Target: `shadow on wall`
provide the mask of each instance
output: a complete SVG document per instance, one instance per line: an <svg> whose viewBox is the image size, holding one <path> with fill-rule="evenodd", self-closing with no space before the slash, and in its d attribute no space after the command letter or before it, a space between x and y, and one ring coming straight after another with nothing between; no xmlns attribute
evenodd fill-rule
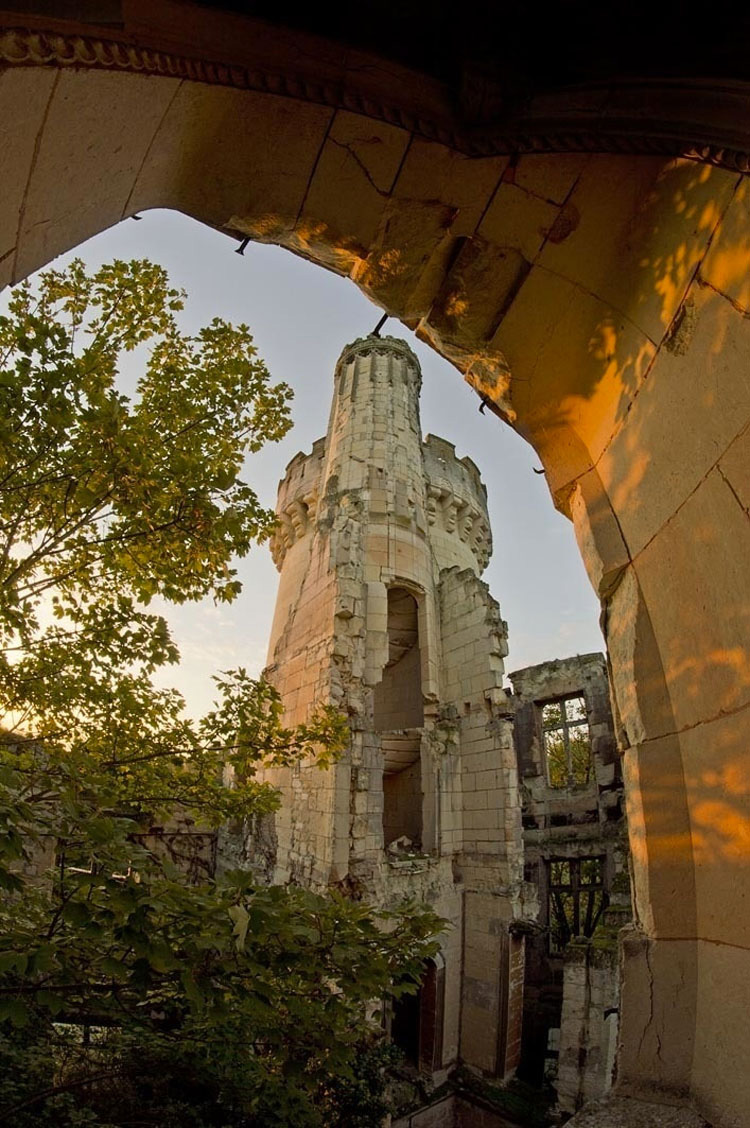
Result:
<svg viewBox="0 0 750 1128"><path fill-rule="evenodd" d="M745 869L750 832L750 795L742 783L746 753L742 732L750 701L750 605L745 562L750 558L750 484L747 479L750 450L742 427L750 412L750 384L742 358L750 345L750 196L746 180L686 161L633 163L622 158L602 158L621 191L603 193L596 157L582 172L570 197L577 205L578 223L565 240L541 251L492 342L509 358L518 427L542 454L558 508L579 517L579 542L603 601L622 745L642 749L629 771L630 827L635 860L651 872L638 900L654 914L670 935L697 935L691 876L694 863L701 872L702 889L715 878L727 889L726 863ZM539 331L529 332L532 315Z"/></svg>

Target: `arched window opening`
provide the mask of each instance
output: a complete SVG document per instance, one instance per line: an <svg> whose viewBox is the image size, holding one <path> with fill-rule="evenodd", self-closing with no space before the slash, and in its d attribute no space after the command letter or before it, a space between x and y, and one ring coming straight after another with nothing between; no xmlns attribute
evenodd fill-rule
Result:
<svg viewBox="0 0 750 1128"><path fill-rule="evenodd" d="M383 839L385 848L396 844L396 852L422 848L423 797L421 755L421 731L424 720L421 678L421 661L418 606L415 597L404 588L394 587L387 591L387 625L388 655L381 682L375 686L373 706L374 730L382 734L381 745L383 756Z"/></svg>
<svg viewBox="0 0 750 1128"><path fill-rule="evenodd" d="M374 730L382 732L422 727L424 719L421 678L421 661L417 601L411 593L402 588L395 587L388 590L387 599L388 658L384 668L381 682L374 689Z"/></svg>

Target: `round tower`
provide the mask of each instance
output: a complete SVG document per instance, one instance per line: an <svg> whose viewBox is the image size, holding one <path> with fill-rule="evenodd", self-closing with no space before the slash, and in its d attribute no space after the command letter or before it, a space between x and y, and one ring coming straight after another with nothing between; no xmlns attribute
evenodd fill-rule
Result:
<svg viewBox="0 0 750 1128"><path fill-rule="evenodd" d="M305 722L316 705L333 704L348 716L352 736L347 753L326 772L303 764L273 774L284 798L268 838L274 878L322 888L338 883L384 905L407 896L430 901L454 925L430 982L435 1012L444 1016L419 1048L420 1065L432 1072L454 1059L463 1036L465 1059L504 1076L514 1056L510 1017L518 995L508 970L520 947L507 928L518 913L523 868L515 757L502 678L506 631L497 606L480 576L492 551L485 491L473 461L457 457L452 444L431 435L422 441L419 410L421 375L417 357L402 340L371 335L346 345L337 364L327 435L306 455L295 455L279 488L273 555L281 576L269 654L269 676L282 694L287 723ZM482 1036L475 1047L459 1030L460 1013L469 1013L472 998L461 999L463 950L481 954L481 966L472 971L472 991L490 1002L476 1025Z"/></svg>
<svg viewBox="0 0 750 1128"><path fill-rule="evenodd" d="M323 492L325 498L336 498L340 510L335 516L329 509L329 520L346 515L359 523L360 553L351 557L350 565L367 580L381 579L381 568L422 587L425 583L424 569L431 569L426 548L425 485L422 458L419 407L421 373L416 356L405 342L395 338L369 336L350 343L342 352L335 373L335 386L327 438L327 454ZM349 536L356 536L355 529L349 528ZM422 543L422 551L415 550L418 542Z"/></svg>

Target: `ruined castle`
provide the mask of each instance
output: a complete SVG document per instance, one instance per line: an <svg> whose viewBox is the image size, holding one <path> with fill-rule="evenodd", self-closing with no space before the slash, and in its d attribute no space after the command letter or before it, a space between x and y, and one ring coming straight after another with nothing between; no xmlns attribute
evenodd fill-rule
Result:
<svg viewBox="0 0 750 1128"><path fill-rule="evenodd" d="M586 945L627 884L621 778L615 748L604 658L596 654L548 663L511 674L512 689L503 686L508 629L481 575L493 550L484 487L476 465L441 437L422 437L419 414L420 368L405 341L372 335L345 346L337 365L327 435L290 462L279 488L273 558L281 574L266 673L282 694L288 723L304 722L315 704L332 703L348 716L352 735L349 752L326 772L302 765L270 773L283 795L283 806L256 837L256 860L270 881L295 881L320 890L333 885L384 906L412 897L427 902L450 923L417 999L395 1003L384 1019L415 1068L438 1082L459 1062L490 1078L507 1078L520 1068L535 1082L558 1074L562 1105L572 1111L585 1097L606 1091L611 1074L618 1005L614 945L591 961Z"/></svg>

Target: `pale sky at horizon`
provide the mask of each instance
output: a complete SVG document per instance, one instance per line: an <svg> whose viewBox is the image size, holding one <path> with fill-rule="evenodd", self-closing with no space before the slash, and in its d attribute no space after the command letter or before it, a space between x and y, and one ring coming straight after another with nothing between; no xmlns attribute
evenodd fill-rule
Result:
<svg viewBox="0 0 750 1128"><path fill-rule="evenodd" d="M284 380L294 388L293 429L281 443L270 445L249 460L246 477L265 505L274 507L277 484L291 458L326 433L335 362L347 342L371 332L382 313L349 282L279 248L250 243L242 257L234 253L237 242L176 212L145 212L140 222L127 220L55 261L57 267L77 255L92 266L116 258L149 258L167 268L171 281L189 292L181 326L192 333L215 316L247 323L274 380ZM546 660L603 649L598 603L586 576L570 523L554 510L544 476L532 473L539 464L531 447L492 414L478 414L479 400L457 371L396 320L388 320L383 332L405 339L416 352L422 368L421 414L423 434L433 433L453 442L459 457L468 454L477 464L487 487L494 546L493 558L483 576L508 622L510 652L505 664L509 671ZM185 607L161 606L182 654L181 667L168 669L159 681L179 686L193 714L205 710L213 699L212 673L243 664L254 677L264 666L278 578L267 546L259 546L237 567L244 591L234 604L216 607L209 601Z"/></svg>

